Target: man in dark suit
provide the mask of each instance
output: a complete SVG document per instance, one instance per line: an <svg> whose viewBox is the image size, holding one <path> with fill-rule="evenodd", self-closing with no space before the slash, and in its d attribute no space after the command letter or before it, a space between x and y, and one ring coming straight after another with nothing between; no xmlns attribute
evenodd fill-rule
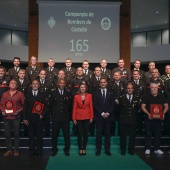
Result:
<svg viewBox="0 0 170 170"><path fill-rule="evenodd" d="M115 103L113 93L106 88L108 83L107 82L106 78L101 78L100 81L100 85L101 89L97 90L94 95L94 104L93 102L94 108L94 118L96 122L96 132L97 130L96 139L96 156L98 156L101 154L102 144L102 135L104 130L105 138L105 145L104 143L105 149L105 153L109 156L111 156L110 147L111 144L110 139L110 133L111 121L115 120L114 119L114 115L113 112Z"/></svg>
<svg viewBox="0 0 170 170"><path fill-rule="evenodd" d="M26 67L26 78L31 82L36 79L38 78L39 73L41 69L41 68L37 66L37 58L34 56L32 56L30 61L31 65L31 66Z"/></svg>
<svg viewBox="0 0 170 170"><path fill-rule="evenodd" d="M40 157L42 153L42 146L43 128L43 117L45 116L47 108L47 102L44 93L40 92L38 88L39 88L39 83L37 80L33 80L31 85L32 89L26 94L24 104L23 118L23 122L28 126L29 134L29 145L30 157L34 156L36 153L37 157ZM36 104L38 105L34 105L38 102L44 104L44 110L43 108L41 113L38 112L38 107L39 108L43 107L43 106ZM35 149L37 146L37 152ZM35 142L36 143L36 147L35 144ZM35 111L36 109L37 111ZM35 141L36 139L36 142Z"/></svg>
<svg viewBox="0 0 170 170"><path fill-rule="evenodd" d="M65 80L63 79L59 79L58 82L58 88L56 88L53 92L52 90L50 101L50 106L52 113L52 151L51 156L55 156L56 155L58 150L57 145L59 133L61 128L63 132L65 143L65 145L64 152L66 156L69 156L70 142L70 120L69 122L70 118L69 112L70 106L71 101L70 92L65 89Z"/></svg>
<svg viewBox="0 0 170 170"><path fill-rule="evenodd" d="M10 79L10 80L15 79L16 80L18 76L18 73L20 69L20 58L18 57L14 57L13 62L14 67L13 67L8 70L8 75Z"/></svg>

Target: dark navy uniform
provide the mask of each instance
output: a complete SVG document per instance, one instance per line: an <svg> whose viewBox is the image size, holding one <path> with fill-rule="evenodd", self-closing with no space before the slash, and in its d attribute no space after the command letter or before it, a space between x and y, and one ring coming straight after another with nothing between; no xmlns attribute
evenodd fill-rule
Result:
<svg viewBox="0 0 170 170"><path fill-rule="evenodd" d="M83 76L89 83L90 78L93 76L93 71L89 70L88 71L86 70L87 71L83 70Z"/></svg>
<svg viewBox="0 0 170 170"><path fill-rule="evenodd" d="M89 84L87 80L87 78L86 80L83 76L81 79L78 79L77 77L75 78L71 81L71 94L73 98L74 96L74 95L78 92L80 84L84 82L87 86L87 88Z"/></svg>
<svg viewBox="0 0 170 170"><path fill-rule="evenodd" d="M94 92L97 91L100 87L100 83L101 75L100 77L92 76L90 80L89 81L89 92L92 94L96 93Z"/></svg>
<svg viewBox="0 0 170 170"><path fill-rule="evenodd" d="M133 152L135 143L135 136L136 130L137 116L139 108L139 97L133 95L130 102L125 93L124 95L119 98L120 118L120 146L122 154L125 154L126 150L126 140L128 132L129 129L129 142L128 149L129 153L132 152Z"/></svg>
<svg viewBox="0 0 170 170"><path fill-rule="evenodd" d="M135 67L132 71L133 74L133 71L138 71L139 72L140 80L146 81L144 80L146 80L145 71L139 69L135 69Z"/></svg>
<svg viewBox="0 0 170 170"><path fill-rule="evenodd" d="M26 81L26 78L22 80L21 81L18 77L16 80L18 85L18 90L22 92L23 94L24 92L24 96L27 92L27 91L30 87L30 83L27 79Z"/></svg>
<svg viewBox="0 0 170 170"><path fill-rule="evenodd" d="M8 75L10 79L10 80L15 79L15 81L18 77L18 73L20 69L20 67L12 67L14 68L10 68L8 71Z"/></svg>
<svg viewBox="0 0 170 170"><path fill-rule="evenodd" d="M56 153L58 151L57 144L59 133L61 128L63 132L65 144L64 152L67 153L69 152L70 146L70 117L69 113L70 109L71 99L70 92L65 89L61 92L63 94L60 94L60 89L57 88L56 90L52 91L50 99L50 106L52 113L52 153Z"/></svg>
<svg viewBox="0 0 170 170"><path fill-rule="evenodd" d="M39 73L41 69L41 68L37 66L34 68L31 67L33 66L28 66L30 67L26 67L26 79L27 79L31 82L34 80L38 79Z"/></svg>
<svg viewBox="0 0 170 170"><path fill-rule="evenodd" d="M69 81L73 79L74 78L76 73L76 69L73 67L69 68L71 69L69 70L68 71L66 67L62 69L65 73L65 77L66 81L70 80Z"/></svg>
<svg viewBox="0 0 170 170"><path fill-rule="evenodd" d="M125 89L126 83L123 81L119 81L111 80L108 85L108 87L113 93L115 97L115 99L120 99L118 98L124 94L126 90ZM120 134L120 128L119 119L120 115L119 110L120 112L119 105L116 104L114 111L115 116L116 120L117 122L118 120L118 134ZM115 134L116 126L115 122L112 122L111 127L111 135L114 136Z"/></svg>
<svg viewBox="0 0 170 170"><path fill-rule="evenodd" d="M48 67L45 69L46 73L46 80L51 83L55 83L56 85L57 81L57 76L59 69L55 68L52 68Z"/></svg>
<svg viewBox="0 0 170 170"><path fill-rule="evenodd" d="M51 116L49 105L49 98L51 94L51 90L55 88L54 85L54 83L52 82L50 82L45 79L42 84L42 80L38 79L39 85L40 85L39 90L40 92L44 93L44 94L46 97L48 101L47 105L48 107L47 106L47 111L43 120L44 120L44 124L45 136L49 136L50 134L50 114Z"/></svg>
<svg viewBox="0 0 170 170"><path fill-rule="evenodd" d="M134 90L133 94L139 97L140 100L145 93L146 91L146 85L144 80L142 79L138 79L140 80L132 80L132 85L133 83ZM139 109L137 120L137 135L143 135L143 131L144 127L143 125L144 117L144 113Z"/></svg>
<svg viewBox="0 0 170 170"><path fill-rule="evenodd" d="M111 70L107 69L103 69L101 68L102 73L101 74L102 78L103 76L107 78L107 81L109 81L111 76Z"/></svg>

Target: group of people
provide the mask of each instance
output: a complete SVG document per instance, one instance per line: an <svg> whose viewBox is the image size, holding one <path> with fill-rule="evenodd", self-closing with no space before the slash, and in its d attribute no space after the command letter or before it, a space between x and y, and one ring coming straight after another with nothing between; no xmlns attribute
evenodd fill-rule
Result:
<svg viewBox="0 0 170 170"><path fill-rule="evenodd" d="M100 66L95 67L94 71L89 70L89 62L86 60L83 61L82 66L76 69L72 66L72 62L70 58L66 59L64 68L60 70L55 67L55 62L51 57L48 61L48 68L42 69L37 66L37 57L31 56L30 65L25 69L20 68L21 61L19 57L14 57L13 61L14 67L9 69L7 73L5 68L0 65L0 98L1 102L0 107L4 122L5 134L7 149L3 156L11 156L9 155L19 156L20 125L22 120L25 125L24 131L29 137L29 154L31 158L36 154L39 158L42 154L42 149L43 127L46 136L50 136L50 121L52 121L52 149L51 156L55 156L58 151L57 145L60 129L62 129L65 143L64 154L69 157L70 143L70 120L73 120L72 136L77 135L78 139L78 143L79 155L86 155L86 149L89 133L93 136L96 128L96 156L101 155L102 145L102 137L104 134L104 147L106 155L111 156L110 145L111 147L111 136L115 135L116 127L116 120L118 123L118 133L120 136L120 145L121 155L126 155L126 138L129 133L128 154L134 155L135 138L136 134L140 134L144 133L143 128L143 120L145 123L145 143L146 147L145 154L150 154L152 143L152 134L154 134L154 152L157 154L163 154L160 148L162 121L164 124L164 132L168 132L169 117L167 113L168 109L170 92L170 65L165 66L165 75L161 76L153 61L148 64L149 71L145 72L140 69L141 61L137 59L134 63L134 67L131 71L125 68L123 58L117 61L118 66L112 70L107 69L107 62L105 58L101 60ZM11 134L13 128L14 134L14 149L13 151Z"/></svg>

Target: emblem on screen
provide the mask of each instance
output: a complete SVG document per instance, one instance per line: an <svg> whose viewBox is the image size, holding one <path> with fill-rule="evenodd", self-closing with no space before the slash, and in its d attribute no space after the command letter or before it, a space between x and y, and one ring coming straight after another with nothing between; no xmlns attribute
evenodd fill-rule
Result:
<svg viewBox="0 0 170 170"><path fill-rule="evenodd" d="M101 22L101 26L103 30L109 30L111 26L111 22L109 18L105 17L104 17Z"/></svg>
<svg viewBox="0 0 170 170"><path fill-rule="evenodd" d="M56 22L54 18L55 17L50 17L49 21L48 19L48 24L51 29L55 26Z"/></svg>

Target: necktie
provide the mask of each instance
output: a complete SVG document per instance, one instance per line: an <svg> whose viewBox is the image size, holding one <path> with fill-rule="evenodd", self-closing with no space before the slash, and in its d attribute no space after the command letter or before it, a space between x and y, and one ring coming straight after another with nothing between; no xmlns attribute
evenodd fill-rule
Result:
<svg viewBox="0 0 170 170"><path fill-rule="evenodd" d="M103 97L102 95L103 99L103 100L105 104L106 92L105 94L105 89L103 89Z"/></svg>
<svg viewBox="0 0 170 170"><path fill-rule="evenodd" d="M36 92L34 92L33 96L36 97Z"/></svg>
<svg viewBox="0 0 170 170"><path fill-rule="evenodd" d="M23 80L20 80L20 84L22 85L23 84Z"/></svg>
<svg viewBox="0 0 170 170"><path fill-rule="evenodd" d="M60 90L60 95L63 95L63 90Z"/></svg>
<svg viewBox="0 0 170 170"><path fill-rule="evenodd" d="M134 80L135 84L139 84L138 81L139 80Z"/></svg>
<svg viewBox="0 0 170 170"><path fill-rule="evenodd" d="M85 75L87 75L87 70L85 70Z"/></svg>
<svg viewBox="0 0 170 170"><path fill-rule="evenodd" d="M130 94L129 96L129 101L131 104L131 100L132 96Z"/></svg>
<svg viewBox="0 0 170 170"><path fill-rule="evenodd" d="M116 83L119 87L119 82L117 81L116 82Z"/></svg>

